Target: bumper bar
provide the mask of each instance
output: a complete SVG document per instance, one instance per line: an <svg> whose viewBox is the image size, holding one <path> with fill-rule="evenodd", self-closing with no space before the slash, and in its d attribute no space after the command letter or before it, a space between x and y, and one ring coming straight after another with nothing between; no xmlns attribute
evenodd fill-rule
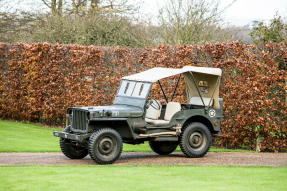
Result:
<svg viewBox="0 0 287 191"><path fill-rule="evenodd" d="M82 135L73 134L65 132L61 132L55 131L53 133L54 136L59 137L66 139L68 139L76 141L82 142L86 139L90 137L90 134L80 134Z"/></svg>

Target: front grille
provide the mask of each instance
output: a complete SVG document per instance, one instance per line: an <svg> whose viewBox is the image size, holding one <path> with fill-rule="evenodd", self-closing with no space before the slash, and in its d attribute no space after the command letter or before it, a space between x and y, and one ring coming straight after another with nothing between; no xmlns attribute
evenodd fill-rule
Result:
<svg viewBox="0 0 287 191"><path fill-rule="evenodd" d="M88 123L88 111L81 110L77 109L74 109L72 113L72 129L78 130L82 130L82 131L87 129Z"/></svg>

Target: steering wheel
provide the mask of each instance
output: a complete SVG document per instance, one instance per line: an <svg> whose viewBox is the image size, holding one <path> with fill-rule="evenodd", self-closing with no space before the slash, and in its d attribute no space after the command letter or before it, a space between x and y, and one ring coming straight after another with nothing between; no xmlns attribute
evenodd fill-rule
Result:
<svg viewBox="0 0 287 191"><path fill-rule="evenodd" d="M157 100L153 99L151 99L149 105L155 109L156 110L160 110L160 104ZM155 104L154 105L154 103L155 103Z"/></svg>

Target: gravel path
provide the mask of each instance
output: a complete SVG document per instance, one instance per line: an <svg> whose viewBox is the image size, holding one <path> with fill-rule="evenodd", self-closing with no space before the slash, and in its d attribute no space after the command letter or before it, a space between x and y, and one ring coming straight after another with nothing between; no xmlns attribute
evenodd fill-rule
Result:
<svg viewBox="0 0 287 191"><path fill-rule="evenodd" d="M125 152L121 154L121 158L114 163L114 165L205 165L244 166L287 166L287 153L261 153L239 152L208 152L206 156L202 158L187 158L181 153L174 153L170 155L166 156L160 156L154 153L130 152ZM20 152L16 153L0 153L0 166L13 165L96 165L96 163L91 160L89 156L83 159L77 160L71 160L66 157L61 153L54 152L44 153L46 152L38 153L27 153Z"/></svg>

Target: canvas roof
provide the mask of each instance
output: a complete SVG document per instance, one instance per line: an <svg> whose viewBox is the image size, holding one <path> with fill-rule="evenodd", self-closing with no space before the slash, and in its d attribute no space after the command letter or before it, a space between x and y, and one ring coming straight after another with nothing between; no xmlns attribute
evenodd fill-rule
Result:
<svg viewBox="0 0 287 191"><path fill-rule="evenodd" d="M166 68L158 67L154 68L135 74L128 76L123 77L123 79L137 81L152 82L152 83L157 81L161 79L180 74L189 72L196 73L206 74L216 76L221 76L222 72L222 70L218 68L204 67L188 66L184 66L186 67L176 69L174 68Z"/></svg>

